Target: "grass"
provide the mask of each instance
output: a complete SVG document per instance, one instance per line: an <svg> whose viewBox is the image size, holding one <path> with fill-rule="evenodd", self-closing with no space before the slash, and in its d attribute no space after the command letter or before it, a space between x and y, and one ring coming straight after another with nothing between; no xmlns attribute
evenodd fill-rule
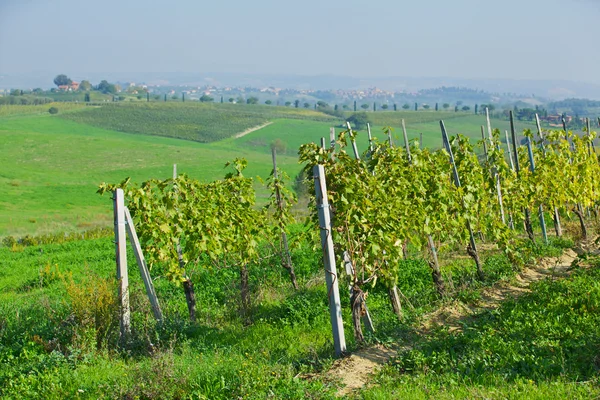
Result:
<svg viewBox="0 0 600 400"><path fill-rule="evenodd" d="M189 324L182 288L166 280L159 264L151 272L166 321L160 326L153 321L140 277L136 272L132 251L128 249L132 314L132 337L125 350L116 350L119 328L116 318L104 313L100 299L115 297L114 264L114 244L109 237L35 246L0 247L0 383L0 397L7 398L255 398L333 398L338 387L327 379L333 352L326 292L320 263L321 253L304 241L291 254L301 288L294 293L284 270L270 257L250 266L253 324L245 325L237 313L238 275L236 268L213 268L201 262L188 269L196 288L199 323ZM417 258L400 262L399 288L413 308L405 306L405 320L398 322L387 301L387 293L382 287L369 288L369 307L378 333L367 335L369 343L412 344L374 379L378 386L366 388L356 395L362 398L460 398L469 397L582 398L599 394L594 358L600 343L597 309L600 305L599 269L578 272L572 280L539 282L532 294L474 318L461 335L441 330L425 337L412 331L423 314L439 306L426 261ZM491 285L499 275L509 277L513 269L501 254L485 259L485 269L489 272ZM340 284L346 338L350 351L357 349L352 336L346 284ZM443 272L456 283L468 281L473 271L448 263ZM539 255L556 253L557 248L540 246L533 248ZM96 317L104 315L105 334L100 335Z"/></svg>
<svg viewBox="0 0 600 400"><path fill-rule="evenodd" d="M600 298L600 270L597 265L591 269L577 271L571 279L557 281L549 279L536 283L531 292L516 300L506 301L497 310L487 311L466 322L462 332L452 333L442 329L427 337L418 338L413 349L402 351L392 364L384 369L376 380L378 386L361 392L361 399L399 398L501 398L596 398L600 395L598 353L600 342L599 316Z"/></svg>
<svg viewBox="0 0 600 400"><path fill-rule="evenodd" d="M329 127L340 123L331 117L311 110L257 105L206 104L188 103L113 104L100 107L88 107L73 103L56 103L40 106L0 106L0 141L4 150L0 155L0 236L34 234L91 229L98 226L109 226L111 217L109 201L94 194L96 187L100 182L119 182L127 176L138 182L151 178L165 178L171 176L173 163L178 165L178 171L203 180L217 179L224 174L223 164L237 157L245 157L250 162L246 175L266 177L271 170L270 147L275 140L281 141L286 150L278 156L278 165L292 177L298 173L297 152L301 144L313 141L319 143L322 136L329 142ZM409 139L418 138L418 132L423 132L425 145L434 147L440 144L438 117L453 117L445 122L450 134L461 132L478 139L478 125L484 121L482 117L459 113L402 111L369 113L374 120L394 126L394 142L402 143L399 118L406 118ZM269 120L272 124L238 139L229 138L206 144L154 135L176 136L196 129L195 121L202 119L211 132L228 115L246 115L249 119L240 119L243 123L224 126L216 136L229 136L240 129ZM366 134L363 130L358 136L358 149L363 152L368 146ZM120 127L126 130L150 135L120 133L94 125ZM164 124L175 119L183 127L180 132ZM373 134L381 140L386 140L380 126L373 126ZM264 203L267 193L258 183L259 204ZM52 104L59 108L58 116L49 116L46 111ZM493 120L494 127L506 128L507 121ZM344 129L338 126L336 132Z"/></svg>
<svg viewBox="0 0 600 400"><path fill-rule="evenodd" d="M171 137L207 143L229 138L247 129L261 125L275 118L311 119L325 121L334 121L333 117L316 111L272 106L250 105L216 104L194 102L178 103L112 103L98 107L91 108L79 113L64 115L63 118L97 127L124 132Z"/></svg>
<svg viewBox="0 0 600 400"><path fill-rule="evenodd" d="M171 176L173 163L178 165L178 172L203 180L213 180L225 174L224 163L238 157L245 157L249 160L248 176L267 176L271 169L270 155L232 146L216 146L153 136L126 134L88 126L47 115L18 117L0 119L0 141L3 150L0 155L0 235L18 235L89 229L97 225L107 226L112 218L110 200L94 194L100 182L119 182L126 177L131 177L133 181L140 182L150 178L166 178ZM280 167L293 177L300 167L295 157L281 156L279 160ZM267 195L264 189L259 195Z"/></svg>

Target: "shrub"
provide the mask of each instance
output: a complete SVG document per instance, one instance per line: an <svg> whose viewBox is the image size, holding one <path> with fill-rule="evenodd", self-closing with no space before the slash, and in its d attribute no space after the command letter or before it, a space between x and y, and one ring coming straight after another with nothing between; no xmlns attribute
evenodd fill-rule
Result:
<svg viewBox="0 0 600 400"><path fill-rule="evenodd" d="M51 114L57 114L58 112L58 108L56 107L49 107L51 108L47 111Z"/></svg>

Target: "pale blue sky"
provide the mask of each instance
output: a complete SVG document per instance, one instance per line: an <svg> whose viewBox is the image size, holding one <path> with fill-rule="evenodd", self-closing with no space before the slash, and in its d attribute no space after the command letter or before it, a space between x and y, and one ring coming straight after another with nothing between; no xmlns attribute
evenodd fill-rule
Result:
<svg viewBox="0 0 600 400"><path fill-rule="evenodd" d="M10 74L40 71L78 76L96 72L224 72L306 74L330 74L356 76L436 76L477 78L562 79L600 83L600 0L505 0L403 1L305 0L292 2L280 0L214 1L188 0L0 0L0 73Z"/></svg>

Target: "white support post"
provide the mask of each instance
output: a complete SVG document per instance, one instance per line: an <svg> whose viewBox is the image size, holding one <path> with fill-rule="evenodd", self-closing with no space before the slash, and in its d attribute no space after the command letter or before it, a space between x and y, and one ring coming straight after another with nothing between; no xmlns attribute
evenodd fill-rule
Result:
<svg viewBox="0 0 600 400"><path fill-rule="evenodd" d="M175 180L177 177L177 164L173 164L173 179Z"/></svg>
<svg viewBox="0 0 600 400"><path fill-rule="evenodd" d="M336 142L335 128L334 127L330 127L330 148L335 148Z"/></svg>
<svg viewBox="0 0 600 400"><path fill-rule="evenodd" d="M163 320L162 313L147 266L135 228L131 215L127 207L125 207L125 213L127 233L132 246L142 280L143 280L147 295L149 299L155 319L159 322Z"/></svg>
<svg viewBox="0 0 600 400"><path fill-rule="evenodd" d="M359 155L355 139L351 139L352 148L354 153L355 158L358 160L360 160L360 155ZM352 132L352 128L351 127L350 122L346 122L347 128L349 132Z"/></svg>
<svg viewBox="0 0 600 400"><path fill-rule="evenodd" d="M315 183L316 204L318 209L321 241L322 246L328 297L333 336L334 345L336 356L340 356L346 351L346 347L343 324L339 291L339 282L337 273L333 242L331 234L331 228L330 213L328 201L324 167L322 165L318 165L313 168Z"/></svg>
<svg viewBox="0 0 600 400"><path fill-rule="evenodd" d="M120 329L121 341L125 341L130 332L130 310L129 303L128 280L126 246L124 193L122 189L116 189L113 195L114 217L115 248L116 254L116 277L118 281L119 287L120 323Z"/></svg>

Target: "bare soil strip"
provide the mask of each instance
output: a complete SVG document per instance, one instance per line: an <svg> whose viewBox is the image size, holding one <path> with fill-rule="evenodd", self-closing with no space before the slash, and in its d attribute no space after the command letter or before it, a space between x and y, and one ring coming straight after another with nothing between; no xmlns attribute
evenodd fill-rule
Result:
<svg viewBox="0 0 600 400"><path fill-rule="evenodd" d="M248 134L261 129L273 123L274 122L267 122L267 123L257 126L247 129L235 135L234 136L235 139L240 138Z"/></svg>
<svg viewBox="0 0 600 400"><path fill-rule="evenodd" d="M592 240L587 242L579 244L575 250L568 249L559 257L550 257L541 259L536 266L526 268L518 274L514 282L504 282L481 291L481 299L474 306L455 301L431 313L424 316L419 331L424 334L441 325L448 327L452 331L460 331L466 320L483 311L497 308L504 300L517 297L530 291L529 287L531 283L547 278L561 278L569 275L572 264L577 258L578 254L590 251L593 244ZM345 396L367 384L371 376L382 365L386 363L397 354L397 350L389 349L379 345L361 349L350 355L336 361L327 373L328 377L341 383L341 387L337 393L337 397Z"/></svg>

